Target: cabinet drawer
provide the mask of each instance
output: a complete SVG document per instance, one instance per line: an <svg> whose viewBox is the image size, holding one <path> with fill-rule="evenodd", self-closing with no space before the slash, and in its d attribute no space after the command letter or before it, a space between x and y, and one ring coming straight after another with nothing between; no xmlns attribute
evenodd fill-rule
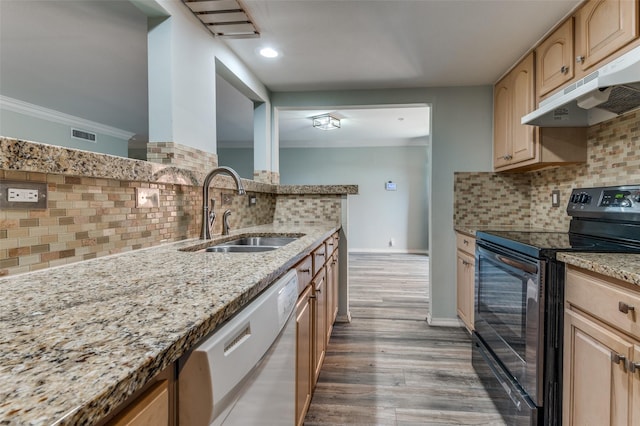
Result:
<svg viewBox="0 0 640 426"><path fill-rule="evenodd" d="M475 257L475 238L461 233L456 233L456 241L457 249L467 253Z"/></svg>
<svg viewBox="0 0 640 426"><path fill-rule="evenodd" d="M323 243L317 248L312 252L313 266L313 276L315 276L321 269L324 265L326 260L326 245Z"/></svg>
<svg viewBox="0 0 640 426"><path fill-rule="evenodd" d="M640 338L640 293L617 285L609 279L581 271L568 267L566 274L565 298L568 304L578 307L593 316L636 338Z"/></svg>
<svg viewBox="0 0 640 426"><path fill-rule="evenodd" d="M312 260L311 256L306 256L301 262L296 265L296 269L298 280L298 293L301 294L307 287L310 283L313 276L312 272Z"/></svg>

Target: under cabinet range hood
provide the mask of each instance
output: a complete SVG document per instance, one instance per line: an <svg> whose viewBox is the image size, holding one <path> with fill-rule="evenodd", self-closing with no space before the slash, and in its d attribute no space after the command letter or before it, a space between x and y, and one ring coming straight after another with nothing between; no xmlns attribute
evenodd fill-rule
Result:
<svg viewBox="0 0 640 426"><path fill-rule="evenodd" d="M587 127L615 117L621 114L640 108L640 46L607 64L580 80L572 83L562 90L540 102L538 109L522 117L521 123L544 127Z"/></svg>

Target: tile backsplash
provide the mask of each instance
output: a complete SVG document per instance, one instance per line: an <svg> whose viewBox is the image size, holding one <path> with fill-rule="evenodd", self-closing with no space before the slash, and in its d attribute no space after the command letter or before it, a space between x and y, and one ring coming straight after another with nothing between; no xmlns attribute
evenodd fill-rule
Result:
<svg viewBox="0 0 640 426"><path fill-rule="evenodd" d="M128 251L199 236L201 231L202 189L203 172L181 167L127 159L14 139L0 137L0 180L45 182L48 186L47 208L26 210L0 209L0 276L12 275ZM330 193L308 194L324 187L286 187L281 195L282 187L253 181L243 181L248 196L236 196L232 180L225 176L216 176L212 182L210 196L215 199L216 220L212 234L221 234L223 212L229 208L232 212L229 222L233 230L275 222L286 223L341 222L341 196L335 193L357 193L357 188L345 187L336 192L332 186ZM159 207L137 208L135 201L135 187L142 188L157 188L159 192ZM249 204L250 196L256 196L255 204Z"/></svg>
<svg viewBox="0 0 640 426"><path fill-rule="evenodd" d="M455 196L454 213L454 224L462 226L492 225L499 226L516 224L538 228L558 230L568 230L570 218L566 213L567 202L573 188L625 184L640 184L640 111L635 111L591 127L587 130L587 163L546 169L525 173L460 172L455 174L454 185ZM551 207L551 194L553 190L560 190L560 207ZM501 201L497 204L496 197Z"/></svg>

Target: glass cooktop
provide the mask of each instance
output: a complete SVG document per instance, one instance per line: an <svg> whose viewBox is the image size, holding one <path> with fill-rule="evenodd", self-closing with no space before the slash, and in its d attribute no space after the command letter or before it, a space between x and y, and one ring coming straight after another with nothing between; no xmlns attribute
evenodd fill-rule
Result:
<svg viewBox="0 0 640 426"><path fill-rule="evenodd" d="M522 231L488 231L476 232L476 239L485 241L527 254L534 257L547 256L555 257L555 253L560 251L583 252L640 252L640 245L636 244L598 238L564 232Z"/></svg>

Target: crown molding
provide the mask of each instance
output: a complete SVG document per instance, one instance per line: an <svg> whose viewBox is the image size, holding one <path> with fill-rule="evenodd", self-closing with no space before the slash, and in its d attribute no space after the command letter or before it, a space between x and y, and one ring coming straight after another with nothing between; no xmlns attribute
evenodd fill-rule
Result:
<svg viewBox="0 0 640 426"><path fill-rule="evenodd" d="M67 114L54 110L12 98L6 96L0 95L0 108L32 117L80 128L83 130L89 130L101 134L121 139L129 140L136 134L113 127Z"/></svg>

